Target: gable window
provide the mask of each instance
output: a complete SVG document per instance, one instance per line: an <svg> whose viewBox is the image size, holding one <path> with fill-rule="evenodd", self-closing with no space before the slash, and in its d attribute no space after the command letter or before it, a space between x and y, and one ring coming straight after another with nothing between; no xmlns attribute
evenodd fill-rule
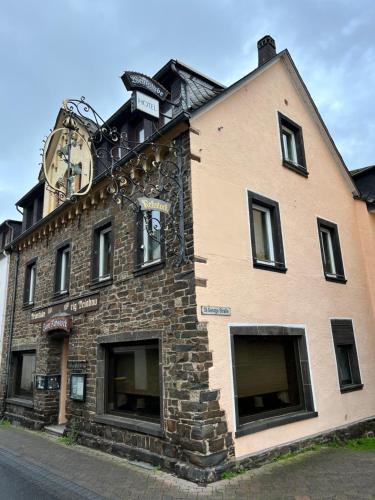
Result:
<svg viewBox="0 0 375 500"><path fill-rule="evenodd" d="M55 285L55 293L60 294L67 293L69 289L70 262L70 245L68 244L58 248L56 256L56 262Z"/></svg>
<svg viewBox="0 0 375 500"><path fill-rule="evenodd" d="M145 138L145 131L144 122L143 120L136 126L135 131L135 138L136 142L140 142L138 143L144 142Z"/></svg>
<svg viewBox="0 0 375 500"><path fill-rule="evenodd" d="M313 402L304 330L300 328L286 328L282 326L249 326L239 327L233 326L231 329L232 341L233 377L234 378L237 427L237 436L297 420L315 416Z"/></svg>
<svg viewBox="0 0 375 500"><path fill-rule="evenodd" d="M318 219L318 227L320 244L323 266L324 273L327 280L346 283L344 272L337 225L322 219Z"/></svg>
<svg viewBox="0 0 375 500"><path fill-rule="evenodd" d="M283 159L283 165L306 177L308 176L305 158L302 131L301 127L285 116L278 112L282 153Z"/></svg>
<svg viewBox="0 0 375 500"><path fill-rule="evenodd" d="M160 211L154 210L150 210L148 211L140 211L138 215L138 222L137 263L137 267L146 267L161 262L162 258L161 229L161 216Z"/></svg>
<svg viewBox="0 0 375 500"><path fill-rule="evenodd" d="M167 102L163 104L161 111L161 126L165 125L171 121L173 116L173 105L170 103Z"/></svg>
<svg viewBox="0 0 375 500"><path fill-rule="evenodd" d="M93 243L93 256L92 279L93 283L109 281L112 274L112 255L113 251L112 246L113 237L112 232L112 226L111 222L104 224L94 228Z"/></svg>
<svg viewBox="0 0 375 500"><path fill-rule="evenodd" d="M123 416L155 422L160 422L160 401L159 346L158 340L147 340L147 341L113 344L108 347L108 367L107 392L108 396L107 403L107 412Z"/></svg>
<svg viewBox="0 0 375 500"><path fill-rule="evenodd" d="M30 399L33 397L35 366L35 351L24 351L22 352L14 352L12 357L13 375L13 386L12 395L24 398Z"/></svg>
<svg viewBox="0 0 375 500"><path fill-rule="evenodd" d="M24 305L29 306L33 305L34 301L35 292L36 276L36 259L35 259L26 264L26 269L25 273L24 296Z"/></svg>
<svg viewBox="0 0 375 500"><path fill-rule="evenodd" d="M341 391L342 392L347 392L360 389L363 387L361 380L352 322L351 320L333 319L331 322L332 333L334 342L339 382Z"/></svg>
<svg viewBox="0 0 375 500"><path fill-rule="evenodd" d="M281 272L286 272L281 230L281 226L278 203L274 201L252 192L248 192L249 215L253 260L254 267Z"/></svg>

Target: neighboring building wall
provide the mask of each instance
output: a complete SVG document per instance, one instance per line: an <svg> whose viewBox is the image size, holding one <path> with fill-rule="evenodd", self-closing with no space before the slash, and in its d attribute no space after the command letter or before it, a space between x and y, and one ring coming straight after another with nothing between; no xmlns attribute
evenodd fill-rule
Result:
<svg viewBox="0 0 375 500"><path fill-rule="evenodd" d="M372 305L372 310L375 319L375 213L369 212L366 203L362 201L357 201L356 204L358 229L360 237L360 241L362 250L363 260L366 270L367 279ZM373 334L375 337L375 328L373 328Z"/></svg>
<svg viewBox="0 0 375 500"><path fill-rule="evenodd" d="M191 134L191 153L200 157L202 161L192 163L192 187L195 243L195 253L208 261L195 264L197 278L207 279L207 288L197 288L198 319L207 322L210 349L213 354L213 366L210 370L210 386L221 391L220 406L227 414L229 430L235 432L233 379L229 331L229 324L299 325L305 328L315 406L319 417L269 429L234 439L237 458L375 415L375 347L374 322L367 273L373 263L374 245L368 240L363 241L364 249L360 243L360 234L369 230L371 215L363 228L358 226L357 209L351 190L337 159L333 157L325 139L282 62L278 61L219 104L192 118L192 125L200 134ZM283 274L254 268L250 240L247 189L279 202L287 273ZM342 394L339 389L336 361L330 322L330 318L349 318L353 320L363 390ZM317 225L317 216L335 222L338 226L347 284L326 281L323 272ZM298 123L303 131L307 168L310 175L306 178L282 166L278 111ZM232 317L200 315L200 305L229 306ZM370 256L368 262L364 261L363 253ZM364 203L358 209L366 210Z"/></svg>
<svg viewBox="0 0 375 500"><path fill-rule="evenodd" d="M1 366L1 358L3 338L5 317L8 280L9 257L4 251L0 253L0 368Z"/></svg>

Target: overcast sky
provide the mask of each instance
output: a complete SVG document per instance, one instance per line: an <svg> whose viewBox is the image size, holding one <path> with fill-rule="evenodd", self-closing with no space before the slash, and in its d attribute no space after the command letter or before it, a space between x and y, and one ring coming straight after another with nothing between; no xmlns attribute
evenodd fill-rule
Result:
<svg viewBox="0 0 375 500"><path fill-rule="evenodd" d="M60 104L64 98L85 96L102 116L108 117L129 97L119 77L126 68L152 75L171 58L177 58L224 84L231 84L257 66L256 41L266 34L270 34L276 39L277 51L288 48L348 167L352 169L375 163L375 2L371 0L317 0L313 1L289 0L150 0L146 1L110 0L17 0L2 4L0 23L0 53L1 57L0 98L1 111L0 130L0 222L7 218L20 218L13 204L37 182L39 155L43 138L53 126Z"/></svg>

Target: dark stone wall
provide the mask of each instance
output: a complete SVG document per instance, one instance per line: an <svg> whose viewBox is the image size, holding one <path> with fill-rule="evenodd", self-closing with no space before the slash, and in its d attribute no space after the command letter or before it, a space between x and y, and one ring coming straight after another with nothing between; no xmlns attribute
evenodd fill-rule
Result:
<svg viewBox="0 0 375 500"><path fill-rule="evenodd" d="M87 359L87 390L85 403L67 400L68 427L77 431L81 442L133 457L137 456L176 469L176 463L186 463L191 471L223 463L233 452L232 438L228 432L224 413L220 408L218 391L209 389L209 369L212 365L212 357L209 351L207 330L198 328L195 289L193 230L190 184L190 155L189 136L187 131L183 136L184 156L188 174L185 185L185 232L189 262L176 268L168 255L164 267L138 276L134 276L135 236L134 214L129 208L116 205L109 196L105 199L94 198L81 213L75 214L76 207L72 205L55 230L20 252L20 257L13 339L13 346L36 345L37 374L60 372L59 364L62 341L52 339L42 334L41 323L30 324L30 309L23 309L23 287L26 262L37 256L37 277L34 307L51 305L53 294L56 247L69 238L71 244L70 297L75 297L90 291L92 241L92 227L101 220L112 216L114 241L113 278L111 283L95 289L100 295L100 306L98 310L74 316L73 329L69 341L69 359ZM98 403L96 394L98 379L104 375L98 369L98 338L129 332L129 338L140 331L145 332L160 331L162 348L163 410L164 416L161 435L157 436L95 421ZM34 410L9 405L4 406L5 415L22 420L23 415L37 423L56 423L58 411L58 391L34 391ZM12 302L10 293L7 308L7 321L2 368L2 391L4 392L6 358ZM13 279L16 257L14 252L11 257L10 292L14 285Z"/></svg>

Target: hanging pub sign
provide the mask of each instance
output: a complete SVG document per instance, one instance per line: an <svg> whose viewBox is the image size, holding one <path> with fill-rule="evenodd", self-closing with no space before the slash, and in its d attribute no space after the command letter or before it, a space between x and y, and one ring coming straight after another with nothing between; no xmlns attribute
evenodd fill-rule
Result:
<svg viewBox="0 0 375 500"><path fill-rule="evenodd" d="M59 315L57 314L44 321L42 328L44 334L57 330L67 332L65 333L70 333L72 326L72 316L65 314L61 314Z"/></svg>
<svg viewBox="0 0 375 500"><path fill-rule="evenodd" d="M151 211L153 210L161 212L167 214L169 214L171 206L170 202L166 202L166 201L155 198L140 197L142 198L138 198L138 202L142 211Z"/></svg>
<svg viewBox="0 0 375 500"><path fill-rule="evenodd" d="M159 110L159 101L143 93L138 91L134 91L132 95L131 102L131 110L133 113L136 109L151 116L158 119L160 115Z"/></svg>
<svg viewBox="0 0 375 500"><path fill-rule="evenodd" d="M145 75L141 73L130 71L125 71L121 78L127 90L142 90L155 96L159 101L165 101L167 97L168 93L167 89L158 82L152 78Z"/></svg>

